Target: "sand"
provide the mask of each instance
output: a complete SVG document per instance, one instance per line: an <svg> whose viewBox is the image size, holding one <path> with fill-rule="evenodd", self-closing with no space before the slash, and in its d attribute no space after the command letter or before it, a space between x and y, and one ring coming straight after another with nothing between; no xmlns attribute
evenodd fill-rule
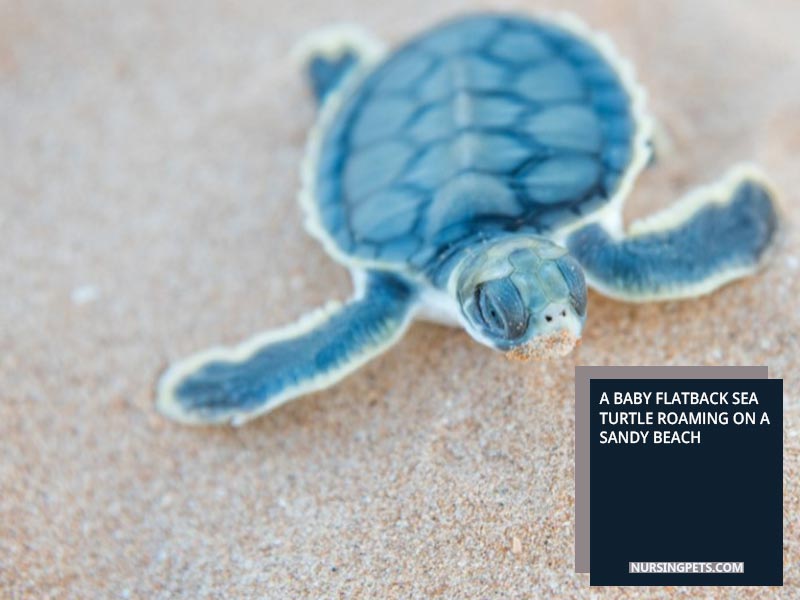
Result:
<svg viewBox="0 0 800 600"><path fill-rule="evenodd" d="M296 401L241 429L193 429L166 422L153 409L153 381L168 362L215 343L233 343L252 333L291 321L330 298L346 298L350 280L304 232L296 199L298 168L315 109L288 55L295 40L316 26L343 19L356 20L392 42L465 7L455 0L385 4L339 0L299 2L76 2L6 2L0 5L0 290L0 598L27 598L562 597L735 596L736 589L595 589L573 570L573 366L624 364L768 365L771 376L785 379L785 597L800 596L800 195L800 47L796 31L800 7L795 1L540 2L537 7L569 7L609 34L635 62L666 140L659 166L643 175L626 208L626 218L637 218L668 204L694 184L710 181L735 161L760 161L785 195L787 233L766 272L699 300L632 307L591 294L589 320L581 347L554 364L518 364L478 346L464 332L417 324L395 349L333 389ZM524 8L534 3L508 1L496 6ZM773 590L755 589L752 597L771 597Z"/></svg>

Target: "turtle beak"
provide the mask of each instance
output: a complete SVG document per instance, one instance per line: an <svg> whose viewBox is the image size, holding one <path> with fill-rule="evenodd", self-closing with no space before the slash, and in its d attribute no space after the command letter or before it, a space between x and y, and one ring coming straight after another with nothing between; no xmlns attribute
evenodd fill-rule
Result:
<svg viewBox="0 0 800 600"><path fill-rule="evenodd" d="M581 315L575 313L568 304L561 302L549 304L540 314L536 331L527 340L506 352L506 356L514 360L547 360L566 356L579 344L585 320L585 312Z"/></svg>
<svg viewBox="0 0 800 600"><path fill-rule="evenodd" d="M566 329L538 336L527 342L505 353L506 357L512 360L519 361L535 360L540 361L549 360L568 355L580 342L580 335Z"/></svg>

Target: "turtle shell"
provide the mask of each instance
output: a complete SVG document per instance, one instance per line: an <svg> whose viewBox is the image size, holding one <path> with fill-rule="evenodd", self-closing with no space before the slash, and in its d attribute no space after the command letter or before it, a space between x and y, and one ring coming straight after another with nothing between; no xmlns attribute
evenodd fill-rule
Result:
<svg viewBox="0 0 800 600"><path fill-rule="evenodd" d="M354 86L350 86L325 126L313 168L313 205L320 226L342 256L394 268L422 267L447 244L485 229L517 230L523 227L549 236L608 204L619 190L636 154L637 121L632 90L604 51L571 28L517 16L483 15L451 21L416 37L381 62Z"/></svg>

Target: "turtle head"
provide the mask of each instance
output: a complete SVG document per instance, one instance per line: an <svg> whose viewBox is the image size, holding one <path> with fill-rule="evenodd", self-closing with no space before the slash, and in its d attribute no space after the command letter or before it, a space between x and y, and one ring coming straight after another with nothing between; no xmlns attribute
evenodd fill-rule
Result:
<svg viewBox="0 0 800 600"><path fill-rule="evenodd" d="M581 268L565 249L544 238L533 236L515 236L486 244L462 260L454 275L455 292L467 330L478 341L503 352L515 359L541 359L566 355L572 350L580 338L586 315L587 294L584 276Z"/></svg>

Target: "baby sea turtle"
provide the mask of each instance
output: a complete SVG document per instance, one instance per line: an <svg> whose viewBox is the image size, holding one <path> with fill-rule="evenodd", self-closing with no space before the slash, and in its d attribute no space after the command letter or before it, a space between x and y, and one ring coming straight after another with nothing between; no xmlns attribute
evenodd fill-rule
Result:
<svg viewBox="0 0 800 600"><path fill-rule="evenodd" d="M636 178L650 159L651 124L644 107L644 95L626 63L605 37L594 34L570 16L544 21L517 15L483 14L458 18L431 29L388 54L370 37L352 28L337 28L312 37L305 47L305 66L321 112L308 142L301 196L308 229L336 260L350 269L357 293L345 304L333 303L288 327L259 335L237 347L212 349L173 365L160 380L158 405L162 412L184 423L242 423L298 396L330 386L397 342L414 317L462 326L473 338L514 358L554 357L569 352L580 337L586 315L587 283L609 297L638 302L699 296L755 271L775 239L778 217L773 193L756 169L740 166L715 185L697 190L673 207L623 229L620 210Z"/></svg>

